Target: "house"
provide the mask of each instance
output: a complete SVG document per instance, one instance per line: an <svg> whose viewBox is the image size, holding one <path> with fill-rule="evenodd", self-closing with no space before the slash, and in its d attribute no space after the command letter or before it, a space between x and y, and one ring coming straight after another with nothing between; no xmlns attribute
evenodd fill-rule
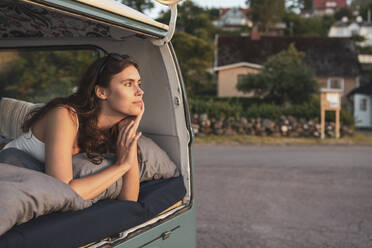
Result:
<svg viewBox="0 0 372 248"><path fill-rule="evenodd" d="M363 86L356 88L350 92L347 96L353 103L354 107L353 111L354 113L355 126L358 128L372 128L372 83L370 83Z"/></svg>
<svg viewBox="0 0 372 248"><path fill-rule="evenodd" d="M248 18L248 14L250 10L251 9L243 8L238 8L234 7L236 8L221 8L220 11L220 18L219 20L214 22L214 24L222 29L222 30L227 31L239 31L245 28L249 29L253 27L252 21Z"/></svg>
<svg viewBox="0 0 372 248"><path fill-rule="evenodd" d="M359 45L364 46L372 46L372 23L370 20L366 21L363 21L361 16L357 16L356 20L350 20L349 21L347 17L342 18L342 20L337 22L331 26L328 36L331 37L350 37L358 35L358 36L362 36L366 39L364 41L359 43Z"/></svg>
<svg viewBox="0 0 372 248"><path fill-rule="evenodd" d="M217 75L218 97L249 97L253 94L244 94L236 90L236 86L239 80L247 73L258 73L267 59L283 50L287 49L292 42L298 50L305 52L305 63L314 70L320 88L341 89L344 103L349 103L345 97L350 91L359 86L360 65L358 61L357 53L354 44L350 39L346 38L308 37L277 37L263 36L258 40L253 40L248 36L221 35L216 38L217 46L217 51L215 59L214 70Z"/></svg>
<svg viewBox="0 0 372 248"><path fill-rule="evenodd" d="M347 0L314 0L313 3L313 16L333 15L339 9L347 7Z"/></svg>
<svg viewBox="0 0 372 248"><path fill-rule="evenodd" d="M215 26L220 27L224 31L228 31L232 32L237 31L249 31L253 29L254 24L249 17L250 8L220 8L220 19L213 22ZM283 36L287 27L286 28L286 24L281 22L282 23L276 23L270 26L267 31L266 35L277 36Z"/></svg>

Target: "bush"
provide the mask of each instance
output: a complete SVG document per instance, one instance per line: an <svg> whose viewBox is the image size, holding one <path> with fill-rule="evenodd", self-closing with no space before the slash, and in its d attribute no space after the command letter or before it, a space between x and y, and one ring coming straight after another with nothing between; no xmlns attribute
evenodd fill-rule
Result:
<svg viewBox="0 0 372 248"><path fill-rule="evenodd" d="M265 118L275 120L282 116L292 116L296 118L303 118L308 120L312 119L320 123L320 103L319 96L315 95L309 102L297 105L284 106L265 102L261 99L253 98L227 98L205 97L199 97L191 98L189 101L191 113L198 114L206 113L211 118L228 117L232 117L236 119L243 117L250 119L257 118ZM346 108L342 108L340 115L340 120L345 125L354 126L354 120L352 115ZM335 121L335 116L334 112L328 111L326 113L326 121Z"/></svg>
<svg viewBox="0 0 372 248"><path fill-rule="evenodd" d="M279 105L269 104L263 104L257 105L255 104L245 110L243 116L244 116L249 119L261 117L262 118L266 118L274 120L279 118L282 115L284 107Z"/></svg>
<svg viewBox="0 0 372 248"><path fill-rule="evenodd" d="M242 112L242 107L240 104L224 102L225 101L217 101L212 98L209 98L205 100L201 99L197 99L191 98L189 101L190 109L191 113L196 114L194 113L199 114L206 113L211 118L229 117L233 117L237 119L240 118Z"/></svg>

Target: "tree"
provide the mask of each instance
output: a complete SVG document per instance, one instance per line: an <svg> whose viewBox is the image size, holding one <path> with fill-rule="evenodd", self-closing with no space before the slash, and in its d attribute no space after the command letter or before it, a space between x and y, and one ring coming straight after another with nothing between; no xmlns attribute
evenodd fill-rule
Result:
<svg viewBox="0 0 372 248"><path fill-rule="evenodd" d="M258 24L259 30L265 33L267 33L272 25L281 21L283 15L285 10L285 0L246 0L246 4L252 9L249 13L251 17L253 22Z"/></svg>
<svg viewBox="0 0 372 248"><path fill-rule="evenodd" d="M176 30L175 34L172 40L179 61L186 87L189 96L208 94L209 95L216 95L216 85L213 74L209 69L213 67L214 51L215 51L214 36L216 33L216 29L211 20L216 16L216 11L212 9L206 9L199 6L192 1L184 1L182 4L178 6L178 16ZM161 13L161 17L157 20L164 23L167 23L170 17L170 10Z"/></svg>
<svg viewBox="0 0 372 248"><path fill-rule="evenodd" d="M121 0L122 3L141 12L144 12L144 10L150 10L155 7L154 6L154 5L152 1L153 0Z"/></svg>
<svg viewBox="0 0 372 248"><path fill-rule="evenodd" d="M289 9L297 9L301 11L311 11L313 8L313 0L287 0L287 3L286 3Z"/></svg>
<svg viewBox="0 0 372 248"><path fill-rule="evenodd" d="M340 20L344 17L347 17L349 20L353 18L353 12L351 8L347 7L343 8L342 8L336 11L336 14L335 12L334 16L336 20Z"/></svg>
<svg viewBox="0 0 372 248"><path fill-rule="evenodd" d="M176 26L176 30L180 31L197 36L204 39L213 39L217 31L211 20L215 19L216 11L213 9L206 9L199 6L192 1L184 1L178 7L178 14ZM170 11L168 10L161 13L161 17L156 20L164 23L168 23L170 18Z"/></svg>
<svg viewBox="0 0 372 248"><path fill-rule="evenodd" d="M46 102L53 98L60 96L66 96L72 93L75 86L85 70L94 60L98 58L98 52L91 50L69 50L44 51L39 51L19 52L13 54L11 60L5 64L0 72L0 82L1 80L0 91L1 95L33 102Z"/></svg>
<svg viewBox="0 0 372 248"><path fill-rule="evenodd" d="M277 54L272 57L265 63L261 72L255 75L249 74L240 81L237 86L238 90L246 93L253 91L256 96L264 98L277 104L299 104L310 101L311 97L317 90L317 84L314 73L303 63L304 53L297 50L293 44L291 44L288 49Z"/></svg>
<svg viewBox="0 0 372 248"><path fill-rule="evenodd" d="M180 67L182 68L183 76L189 96L208 94L208 95L215 94L216 86L213 79L214 79L213 74L208 71L212 66L214 55L215 46L212 42L184 32L177 32L174 37L172 42L174 46L179 59Z"/></svg>
<svg viewBox="0 0 372 248"><path fill-rule="evenodd" d="M370 12L370 18L372 18L372 2L367 2L365 3L360 5L360 9L359 12L363 19L364 20L368 20L369 15L368 12Z"/></svg>
<svg viewBox="0 0 372 248"><path fill-rule="evenodd" d="M284 21L289 28L286 33L290 35L309 36L328 36L329 28L334 24L335 20L333 16L329 16L327 15L320 17L306 18L299 15L291 11L287 11L284 15L282 20Z"/></svg>

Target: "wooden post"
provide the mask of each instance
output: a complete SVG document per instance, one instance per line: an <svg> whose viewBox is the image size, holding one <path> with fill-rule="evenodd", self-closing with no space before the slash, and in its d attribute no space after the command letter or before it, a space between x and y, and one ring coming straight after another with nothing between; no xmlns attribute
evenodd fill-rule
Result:
<svg viewBox="0 0 372 248"><path fill-rule="evenodd" d="M325 109L321 107L321 139L324 139L325 137Z"/></svg>
<svg viewBox="0 0 372 248"><path fill-rule="evenodd" d="M333 89L321 89L321 138L324 139L325 137L325 113L327 110L331 111L335 111L336 118L335 119L336 124L335 127L335 132L336 138L340 138L340 121L341 99L341 90Z"/></svg>
<svg viewBox="0 0 372 248"><path fill-rule="evenodd" d="M338 108L336 111L336 123L335 128L336 130L335 129L336 138L340 138L340 111Z"/></svg>

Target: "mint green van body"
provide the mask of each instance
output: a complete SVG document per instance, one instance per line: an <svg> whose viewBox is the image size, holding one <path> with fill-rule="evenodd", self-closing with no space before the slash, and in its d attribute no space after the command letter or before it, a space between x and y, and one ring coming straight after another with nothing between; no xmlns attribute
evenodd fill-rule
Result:
<svg viewBox="0 0 372 248"><path fill-rule="evenodd" d="M0 52L13 52L19 50L35 50L42 51L50 49L62 50L66 49L75 50L82 49L94 51L99 56L109 53L129 54L137 60L141 67L140 73L145 85L144 101L146 106L146 111L141 124L140 129L147 134L166 151L179 168L183 176L186 189L186 195L180 204L171 209L140 225L119 233L114 236L88 244L83 247L133 247L192 248L196 246L195 233L194 193L191 148L193 137L185 89L176 55L171 43L160 46L156 45L153 41L161 39L167 34L168 26L157 22L134 10L113 0L4 0L0 5L17 5L14 19L20 22L16 25L9 21L8 17L0 25ZM24 16L35 18L34 22L41 25L32 25L22 21ZM11 17L12 13L8 12L1 14Z"/></svg>

